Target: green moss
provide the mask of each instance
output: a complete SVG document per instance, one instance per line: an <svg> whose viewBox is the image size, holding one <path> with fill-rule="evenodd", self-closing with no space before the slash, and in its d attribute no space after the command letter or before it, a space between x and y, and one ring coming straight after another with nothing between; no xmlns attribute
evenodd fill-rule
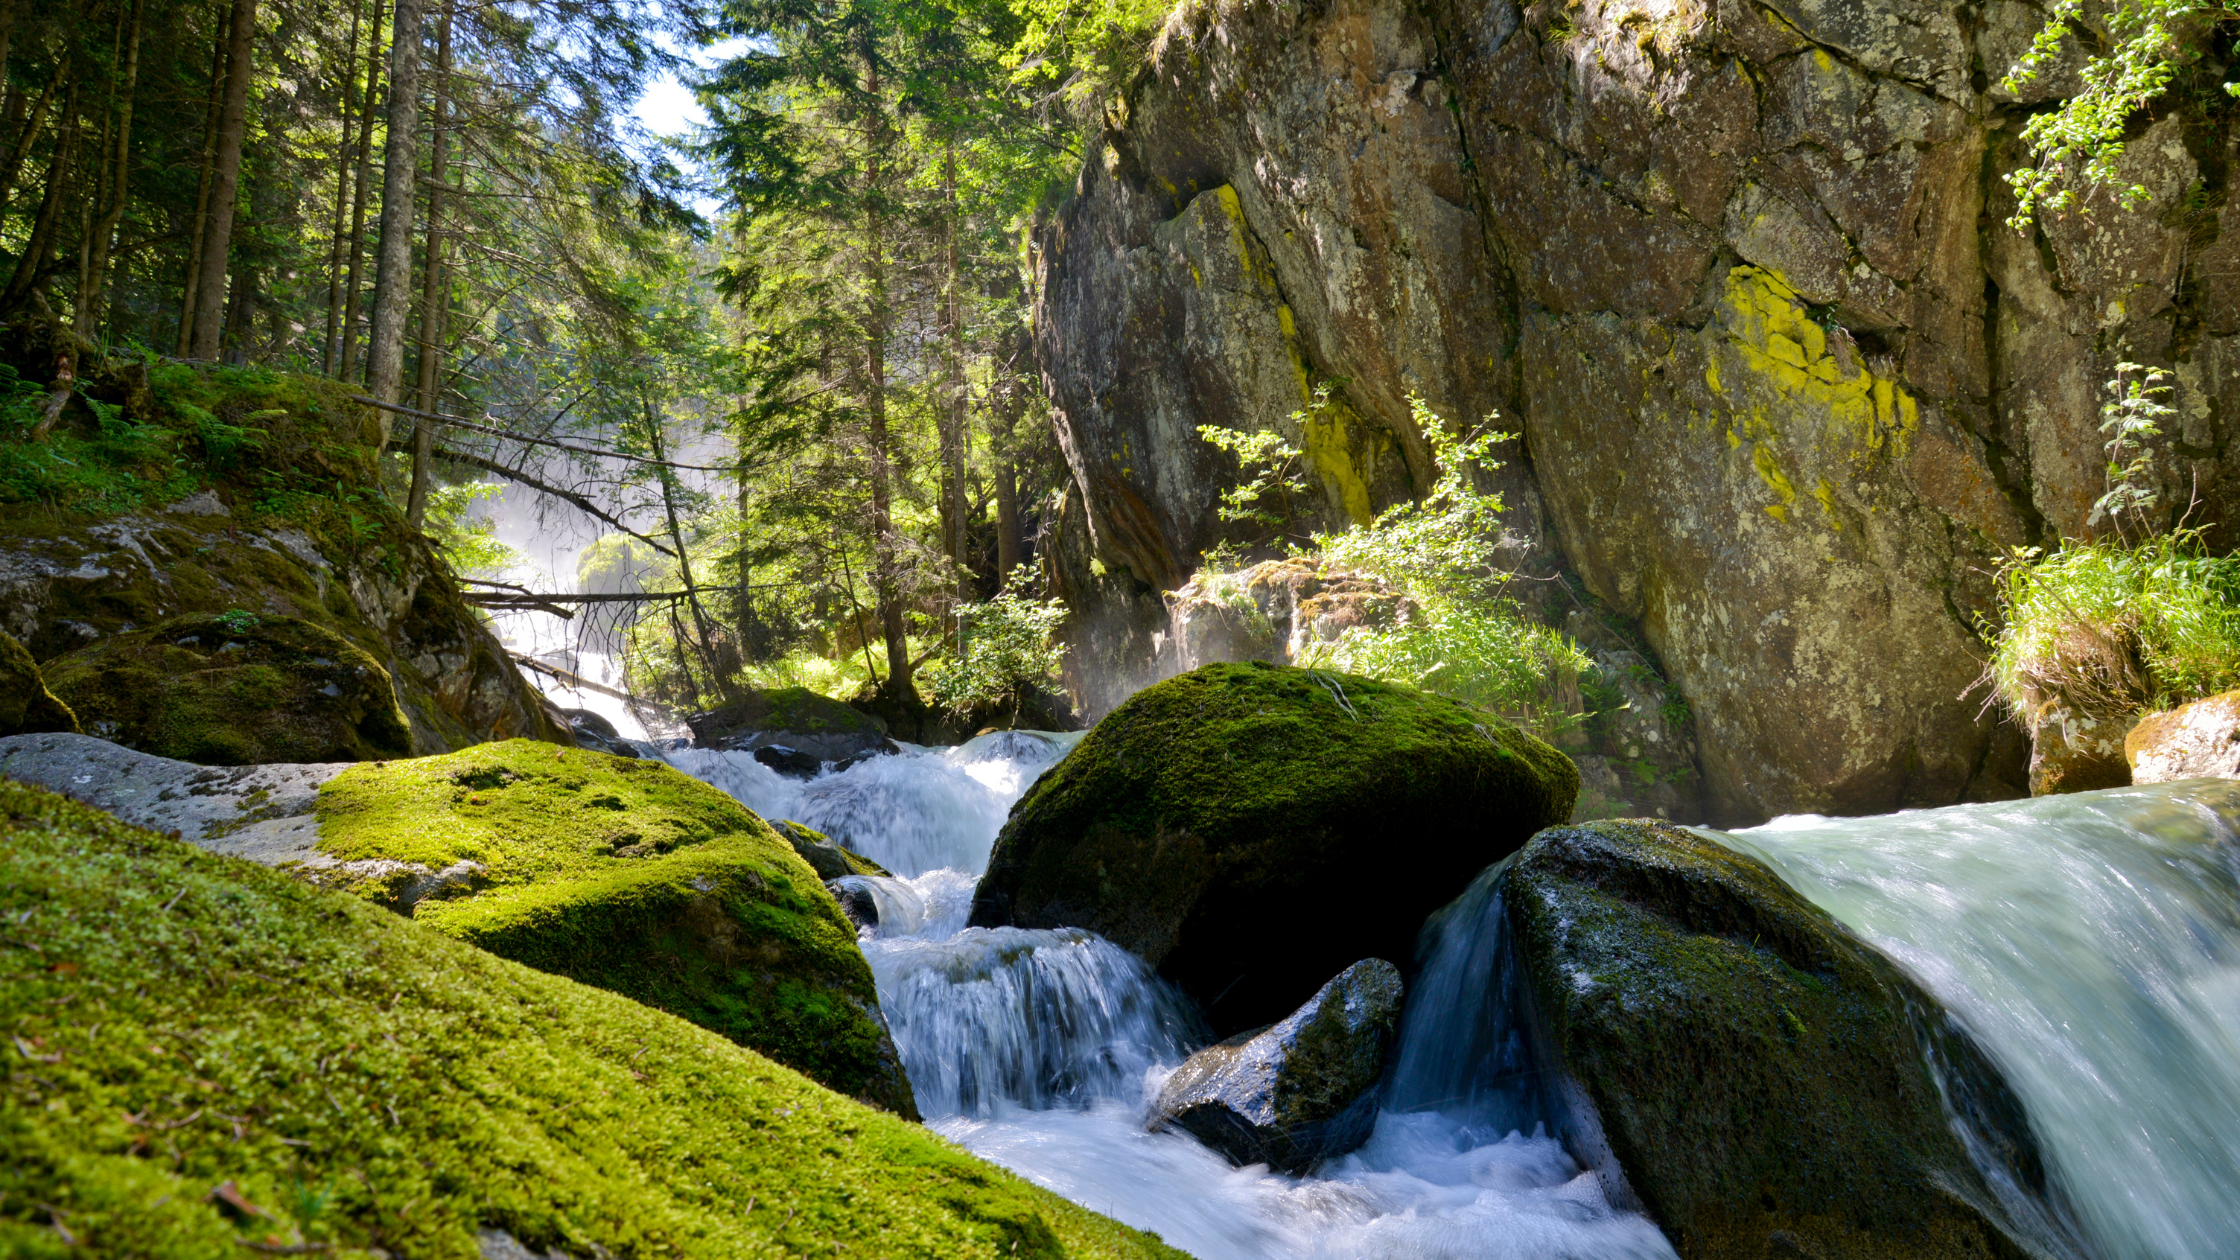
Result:
<svg viewBox="0 0 2240 1260"><path fill-rule="evenodd" d="M36 663L20 642L6 632L0 632L0 736L58 731L75 732L81 730L73 711L49 690Z"/></svg>
<svg viewBox="0 0 2240 1260"><path fill-rule="evenodd" d="M2024 1255L1947 1116L1947 1099L2010 1164L2014 1183L2043 1195L2047 1186L2026 1118L1995 1068L1917 985L1756 862L1684 829L1651 822L1601 822L1542 832L1502 875L1512 939L1549 1045L1598 1110L1601 1130L1625 1175L1684 1256L1758 1255L1774 1233L1795 1235L1805 1253L1919 1259ZM1933 1044L1945 1078L1932 1077L1923 1051Z"/></svg>
<svg viewBox="0 0 2240 1260"><path fill-rule="evenodd" d="M975 923L1088 927L1143 955L1200 999L1220 1032L1280 1019L1340 970L1364 957L1410 960L1421 919L1541 827L1567 818L1578 789L1578 771L1561 752L1460 701L1352 675L1252 663L1211 665L1144 689L1109 715L1014 807L976 897ZM1301 916L1342 927L1300 938L1294 926Z"/></svg>
<svg viewBox="0 0 2240 1260"><path fill-rule="evenodd" d="M50 684L78 713L87 732L156 755L214 765L345 761L410 755L412 734L397 703L389 674L371 655L321 626L295 618L260 617L236 611L222 615L173 618L148 629L116 635L49 665Z"/></svg>
<svg viewBox="0 0 2240 1260"><path fill-rule="evenodd" d="M0 1111L0 1254L239 1258L251 1248L329 1244L342 1256L477 1257L476 1230L501 1227L535 1248L617 1256L1176 1257L1179 1253L977 1160L915 1126L857 1104L690 1024L615 996L506 961L349 898L141 831L37 789L0 782L0 1019L10 1040ZM226 1182L263 1215L240 1219L210 1198Z"/></svg>
<svg viewBox="0 0 2240 1260"><path fill-rule="evenodd" d="M878 1010L875 986L850 924L818 876L770 826L727 794L664 765L519 739L441 756L352 768L323 786L318 805L322 851L347 863L379 858L440 872L463 861L481 864L478 878L412 908L418 922L506 957L671 1011L811 1075L833 1088L914 1117L914 1103ZM392 865L349 886L368 901L391 902L411 876Z"/></svg>
<svg viewBox="0 0 2240 1260"><path fill-rule="evenodd" d="M797 822L789 820L772 820L772 827L822 879L831 880L851 875L891 877L891 872L864 856L837 844L824 834Z"/></svg>

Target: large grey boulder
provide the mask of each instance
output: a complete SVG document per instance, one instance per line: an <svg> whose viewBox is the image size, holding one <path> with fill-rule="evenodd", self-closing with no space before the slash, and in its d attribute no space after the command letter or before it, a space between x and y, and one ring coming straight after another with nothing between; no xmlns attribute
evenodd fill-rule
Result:
<svg viewBox="0 0 2240 1260"><path fill-rule="evenodd" d="M1372 957L1347 968L1286 1019L1270 1028L1234 1037L1194 1054L1165 1083L1152 1109L1147 1127L1188 1132L1238 1165L1265 1164L1278 1171L1301 1174L1326 1159L1351 1151L1367 1139L1376 1122L1376 1093L1404 991L1399 971L1392 963Z"/></svg>

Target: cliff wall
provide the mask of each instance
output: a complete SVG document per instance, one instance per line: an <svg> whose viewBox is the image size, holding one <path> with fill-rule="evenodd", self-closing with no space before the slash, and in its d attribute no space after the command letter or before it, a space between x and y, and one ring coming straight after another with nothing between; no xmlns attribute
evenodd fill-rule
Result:
<svg viewBox="0 0 2240 1260"><path fill-rule="evenodd" d="M2128 145L2125 176L2155 194L2137 213L2104 202L2018 235L2001 174L2021 164L2020 123L2064 86L2056 73L2020 100L1995 85L2044 18L2015 0L1955 6L1905 0L1596 0L1244 3L1178 9L1039 245L1038 344L1072 475L1054 567L1076 610L1079 677L1095 714L1158 673L1161 600L1225 532L1214 505L1236 466L1195 436L1198 424L1282 429L1309 454L1326 526L1364 518L1429 481L1428 451L1405 402L1414 390L1451 422L1496 413L1523 437L1500 472L1518 568L1547 577L1551 618L1572 602L1627 618L1694 711L1711 816L1732 823L1793 811L1860 812L2020 794L2026 740L1966 693L1981 667L1973 619L1991 609L1990 571L2009 548L2092 534L2102 475L2100 388L2123 359L2173 367L2180 413L2155 455L2166 510L2213 523L2212 544L2240 540L2240 479L2227 444L2240 419L2240 212L2224 193L2237 153L2230 108L2182 84ZM1303 431L1286 418L1333 377L1341 401Z"/></svg>

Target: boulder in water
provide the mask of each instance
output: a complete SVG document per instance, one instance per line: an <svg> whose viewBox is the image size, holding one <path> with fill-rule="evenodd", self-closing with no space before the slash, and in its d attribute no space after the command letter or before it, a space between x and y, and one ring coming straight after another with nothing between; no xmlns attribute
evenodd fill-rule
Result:
<svg viewBox="0 0 2240 1260"><path fill-rule="evenodd" d="M74 712L47 688L37 664L20 642L0 630L0 736L50 732L74 732L79 729Z"/></svg>
<svg viewBox="0 0 2240 1260"><path fill-rule="evenodd" d="M792 820L774 820L770 825L817 874L819 878L828 882L850 876L887 876L891 873L876 863L840 845L824 834Z"/></svg>
<svg viewBox="0 0 2240 1260"><path fill-rule="evenodd" d="M1289 1017L1268 1029L1236 1036L1194 1054L1165 1083L1151 1111L1148 1128L1185 1130L1238 1165L1263 1164L1296 1175L1360 1145L1374 1129L1378 1083L1404 990L1398 968L1383 959L1365 959L1339 974Z"/></svg>
<svg viewBox="0 0 2240 1260"><path fill-rule="evenodd" d="M2218 695L2142 718L2125 738L2123 752L2130 769L2129 783L2152 784L2199 778L2240 778L2240 690Z"/></svg>
<svg viewBox="0 0 2240 1260"><path fill-rule="evenodd" d="M2033 745L2028 774L2030 790L2034 797L2127 786L2132 780L2126 757L2129 722L2122 717L2090 714L2066 707L2058 700L2048 700L2033 717Z"/></svg>
<svg viewBox="0 0 2240 1260"><path fill-rule="evenodd" d="M47 683L76 713L85 731L156 756L205 764L232 766L280 762L320 763L410 756L414 739L387 672L372 656L325 626L291 617L236 613L177 617L141 630L118 634L48 664Z"/></svg>
<svg viewBox="0 0 2240 1260"><path fill-rule="evenodd" d="M1520 847L1533 832L1568 818L1578 786L1578 772L1562 753L1461 702L1351 675L1250 662L1207 666L1144 689L1109 715L1014 807L974 897L973 925L1087 928L1138 954L1200 1003L1218 1033L1229 1034L1279 1020L1337 971L1364 957L1410 958L1424 916L1457 896L1481 869Z"/></svg>
<svg viewBox="0 0 2240 1260"><path fill-rule="evenodd" d="M0 1010L8 1011L12 1078L0 1101L8 1194L0 1203L0 1255L233 1256L280 1253L470 1257L478 1254L671 1257L699 1260L784 1253L1183 1260L1181 1253L983 1161L899 1118L861 1106L764 1057L633 1000L524 967L293 878L144 831L39 789L0 780L0 903L11 948L0 949Z"/></svg>
<svg viewBox="0 0 2240 1260"><path fill-rule="evenodd" d="M715 709L685 718L697 747L748 752L780 746L820 763L842 761L858 756L898 751L881 721L842 702L800 687L754 690Z"/></svg>
<svg viewBox="0 0 2240 1260"><path fill-rule="evenodd" d="M1638 820L1553 829L1535 838L1499 878L1541 1063L1557 1068L1569 1146L1602 1174L1618 1203L1636 1195L1684 1257L1851 1256L1923 1260L2075 1254L2049 1198L2044 1169L2027 1118L1995 1066L1923 988L1756 862L1683 828ZM1970 1158L1970 1147L1997 1167L1989 1179Z"/></svg>

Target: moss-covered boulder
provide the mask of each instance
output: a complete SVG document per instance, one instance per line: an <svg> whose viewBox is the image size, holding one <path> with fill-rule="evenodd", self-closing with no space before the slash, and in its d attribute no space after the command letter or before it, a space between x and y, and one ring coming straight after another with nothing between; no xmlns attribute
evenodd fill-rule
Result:
<svg viewBox="0 0 2240 1260"><path fill-rule="evenodd" d="M801 687L753 690L713 710L686 718L699 747L745 751L779 746L805 753L824 763L893 750L885 723L842 702Z"/></svg>
<svg viewBox="0 0 2240 1260"><path fill-rule="evenodd" d="M386 671L371 655L322 626L298 618L235 613L176 617L141 630L116 635L48 664L49 684L79 716L82 729L125 746L165 757L211 765L351 761L410 756L413 738Z"/></svg>
<svg viewBox="0 0 2240 1260"><path fill-rule="evenodd" d="M1313 994L1326 979L1363 957L1409 960L1424 916L1458 895L1481 869L1520 847L1533 832L1568 818L1578 786L1577 770L1556 750L1463 703L1349 675L1251 662L1208 666L1146 688L1109 715L1014 807L975 895L973 924L1088 928L1137 953L1198 1000L1221 1035L1276 1022Z"/></svg>
<svg viewBox="0 0 2240 1260"><path fill-rule="evenodd" d="M832 1088L914 1119L915 1107L853 928L815 871L769 825L729 796L664 764L516 739L437 757L350 767L319 788L317 852L336 863L320 875L380 904L410 893L414 920L494 953L668 1010L802 1071Z"/></svg>
<svg viewBox="0 0 2240 1260"><path fill-rule="evenodd" d="M1062 1260L1180 1260L1180 1253L978 1160L917 1127L837 1095L755 1053L654 1009L495 957L342 895L140 830L41 790L0 781L0 1002L10 1066L0 1087L0 1254L25 1257L146 1256L225 1260L261 1253L471 1260L483 1231L503 1230L541 1254L706 1257L813 1255Z"/></svg>
<svg viewBox="0 0 2240 1260"><path fill-rule="evenodd" d="M853 875L888 877L891 873L873 861L838 844L823 833L791 820L773 820L771 826L821 878L828 881Z"/></svg>
<svg viewBox="0 0 2240 1260"><path fill-rule="evenodd" d="M75 732L80 729L73 711L49 690L35 661L17 639L0 631L0 737L21 734L53 732Z"/></svg>
<svg viewBox="0 0 2240 1260"><path fill-rule="evenodd" d="M1987 1058L1921 987L1756 862L1682 828L1651 822L1602 822L1541 833L1500 877L1512 948L1524 966L1533 1037L1570 1101L1567 1142L1621 1192L1628 1185L1687 1260L1788 1256L1947 1260L2080 1254L2070 1240L2040 1238L2025 1246L2017 1220L2053 1221L2042 1162L2022 1107ZM1999 1164L1999 1193L1970 1159L1968 1143Z"/></svg>

